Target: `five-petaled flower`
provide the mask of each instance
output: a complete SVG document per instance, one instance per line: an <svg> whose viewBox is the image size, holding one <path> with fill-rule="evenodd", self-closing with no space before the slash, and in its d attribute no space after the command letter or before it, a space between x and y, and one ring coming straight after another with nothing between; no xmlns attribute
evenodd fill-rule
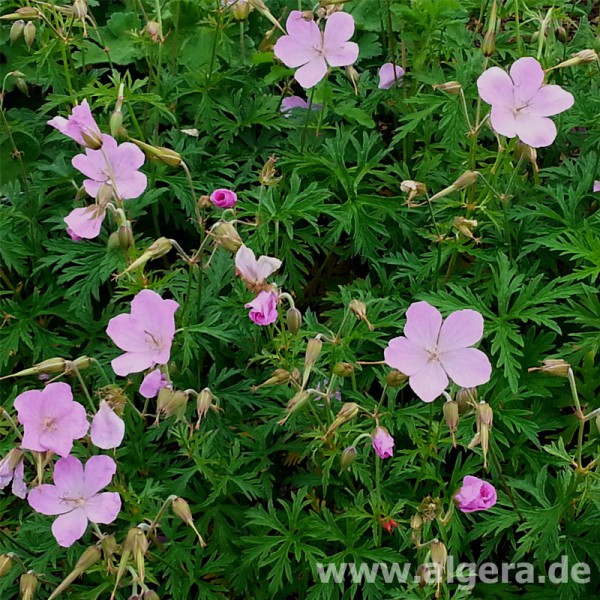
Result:
<svg viewBox="0 0 600 600"><path fill-rule="evenodd" d="M348 40L353 36L355 24L352 16L343 12L336 12L328 18L323 33L313 20L306 20L301 11L293 10L289 15L286 24L288 34L280 38L275 45L274 50L275 56L281 60L287 67L294 68L299 67L294 76L300 85L305 88L311 88L324 78L327 72L328 65L332 67L352 65L358 59L359 49L357 44Z"/></svg>
<svg viewBox="0 0 600 600"><path fill-rule="evenodd" d="M486 510L495 505L497 500L497 493L493 485L485 481L473 476L465 476L463 480L463 484L461 488L454 498L462 512L472 512Z"/></svg>
<svg viewBox="0 0 600 600"><path fill-rule="evenodd" d="M126 142L119 145L113 137L105 134L102 137L103 143L102 148L98 150L86 149L86 153L76 155L72 160L72 165L87 177L83 182L85 189L90 196L96 198L103 183L111 186L117 197L123 200L137 198L145 191L147 184L147 176L138 170L145 162L145 153L133 143Z"/></svg>
<svg viewBox="0 0 600 600"><path fill-rule="evenodd" d="M537 60L531 57L525 57L517 60L510 69L510 75L498 67L493 67L485 71L479 78L477 82L479 94L484 101L492 106L490 117L492 127L497 133L510 138L517 136L526 144L535 148L550 146L557 136L556 126L549 117L560 113L570 108L574 103L574 96L557 85L543 85L545 72Z"/></svg>
<svg viewBox="0 0 600 600"><path fill-rule="evenodd" d="M78 241L82 239L92 239L98 237L106 212L106 207L98 204L93 204L84 208L75 209L63 220L67 225L67 232L73 240Z"/></svg>
<svg viewBox="0 0 600 600"><path fill-rule="evenodd" d="M278 299L277 293L273 291L261 291L252 302L246 304L244 308L250 308L249 317L253 322L259 325L269 325L275 322L278 317L277 303Z"/></svg>
<svg viewBox="0 0 600 600"><path fill-rule="evenodd" d="M243 244L236 253L235 262L237 274L244 280L250 290L259 291L265 284L267 278L281 267L282 263L279 259L272 257L264 256L260 256L258 260L252 250Z"/></svg>
<svg viewBox="0 0 600 600"><path fill-rule="evenodd" d="M171 347L175 332L175 322L174 315L179 306L174 300L164 299L154 291L145 289L139 292L133 299L131 303L131 313L118 315L109 321L107 329L107 334L116 345L126 353L112 360L112 368L117 375L125 376L131 373L136 373L160 364L165 364L169 361Z"/></svg>
<svg viewBox="0 0 600 600"><path fill-rule="evenodd" d="M81 145L88 148L97 149L101 147L103 141L101 132L93 117L88 101L84 99L82 103L73 108L70 116L66 119L62 117L58 116L48 121L48 125L52 126Z"/></svg>
<svg viewBox="0 0 600 600"><path fill-rule="evenodd" d="M483 318L479 312L467 309L453 312L444 321L439 311L425 301L412 304L407 311L407 320L404 330L404 336L396 337L390 341L384 353L386 363L409 377L409 385L418 397L427 403L435 400L446 388L450 378L460 387L471 388L488 382L491 375L491 363L483 351L469 347L478 342L483 335Z"/></svg>
<svg viewBox="0 0 600 600"><path fill-rule="evenodd" d="M81 438L88 432L89 426L85 409L80 403L74 401L71 388L67 383L61 382L49 383L43 390L30 390L22 393L15 399L14 403L18 416L18 420L24 427L24 433L21 445L23 449L41 452L51 451L63 457L70 454L73 444L73 440Z"/></svg>
<svg viewBox="0 0 600 600"><path fill-rule="evenodd" d="M38 512L45 515L59 515L52 525L52 532L59 545L66 547L70 546L84 535L88 521L100 524L110 524L116 519L121 508L121 499L117 492L99 492L109 485L116 471L116 463L112 458L102 455L90 457L84 467L77 458L70 456L58 460L54 469L54 485L44 484L32 489L29 494L28 501L31 507Z"/></svg>

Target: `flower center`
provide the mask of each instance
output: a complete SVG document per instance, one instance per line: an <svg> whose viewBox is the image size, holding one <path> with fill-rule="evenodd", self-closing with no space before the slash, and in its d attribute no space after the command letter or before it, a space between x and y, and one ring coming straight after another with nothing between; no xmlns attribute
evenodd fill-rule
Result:
<svg viewBox="0 0 600 600"><path fill-rule="evenodd" d="M46 417L43 422L43 428L45 431L52 432L56 430L56 420L50 417Z"/></svg>
<svg viewBox="0 0 600 600"><path fill-rule="evenodd" d="M156 337L151 333L145 330L144 331L144 332L147 336L147 344L152 348L157 350L161 350L163 345L161 340Z"/></svg>
<svg viewBox="0 0 600 600"><path fill-rule="evenodd" d="M433 351L428 351L429 355L429 362L439 362L440 358L440 354L438 352L436 347Z"/></svg>
<svg viewBox="0 0 600 600"><path fill-rule="evenodd" d="M85 506L86 502L85 498L82 497L82 496L74 498L68 497L63 497L65 496L61 497L61 501L68 504L74 505L73 509L74 508L81 508Z"/></svg>

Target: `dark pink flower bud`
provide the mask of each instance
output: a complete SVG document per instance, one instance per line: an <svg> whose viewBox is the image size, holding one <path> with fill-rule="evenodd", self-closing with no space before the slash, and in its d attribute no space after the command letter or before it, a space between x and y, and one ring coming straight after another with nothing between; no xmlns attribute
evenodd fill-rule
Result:
<svg viewBox="0 0 600 600"><path fill-rule="evenodd" d="M210 196L210 201L216 206L220 208L231 208L235 206L237 202L237 197L236 193L230 190L226 189L216 189Z"/></svg>
<svg viewBox="0 0 600 600"><path fill-rule="evenodd" d="M380 458L384 459L392 456L393 452L394 440L385 427L377 426L372 435L372 444L375 451Z"/></svg>
<svg viewBox="0 0 600 600"><path fill-rule="evenodd" d="M493 485L476 477L470 476L465 476L463 480L463 484L461 488L454 498L458 504L458 508L463 512L472 512L486 510L495 505L497 500L497 494Z"/></svg>

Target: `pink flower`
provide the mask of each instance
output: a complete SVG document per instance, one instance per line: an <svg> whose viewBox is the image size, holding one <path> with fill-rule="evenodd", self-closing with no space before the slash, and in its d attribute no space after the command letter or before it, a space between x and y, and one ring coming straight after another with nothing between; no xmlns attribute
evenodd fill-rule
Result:
<svg viewBox="0 0 600 600"><path fill-rule="evenodd" d="M71 114L67 119L58 116L48 121L48 125L52 126L84 147L97 149L102 146L102 135L100 130L94 119L88 102L84 99L80 105L74 107Z"/></svg>
<svg viewBox="0 0 600 600"><path fill-rule="evenodd" d="M396 337L390 341L384 353L386 364L397 369L409 377L409 385L418 397L427 403L434 400L447 388L449 376L458 386L469 388L484 384L491 378L491 364L486 355L479 350L470 347L481 339L483 332L483 318L479 312L472 310L461 310L453 312L442 324L442 317L438 310L426 302L416 302L407 309L407 320L404 330L404 336Z"/></svg>
<svg viewBox="0 0 600 600"><path fill-rule="evenodd" d="M385 427L377 426L372 435L372 445L375 451L380 458L383 459L390 457L393 455L394 440Z"/></svg>
<svg viewBox="0 0 600 600"><path fill-rule="evenodd" d="M257 260L253 251L243 244L236 253L235 262L237 272L247 284L251 288L258 288L264 284L267 278L281 267L282 263L279 259L266 256L260 256Z"/></svg>
<svg viewBox="0 0 600 600"><path fill-rule="evenodd" d="M399 66L392 63L386 63L381 66L378 74L379 76L379 83L378 88L386 90L392 87L402 79L406 72Z"/></svg>
<svg viewBox="0 0 600 600"><path fill-rule="evenodd" d="M573 95L556 85L543 85L544 71L536 58L526 57L517 60L510 69L510 75L498 67L493 67L485 71L479 78L477 82L479 94L484 101L492 106L490 117L492 127L497 133L511 138L517 136L525 143L534 148L549 146L555 139L557 135L556 127L549 117L560 113L570 108L574 103Z"/></svg>
<svg viewBox="0 0 600 600"><path fill-rule="evenodd" d="M286 113L286 117L290 116L289 112L295 109L309 109L309 102L300 97L296 96L290 96L283 99L281 103L281 112ZM311 110L318 110L323 106L320 104L314 103L311 108Z"/></svg>
<svg viewBox="0 0 600 600"><path fill-rule="evenodd" d="M21 499L25 499L27 494L27 487L24 480L24 468L23 453L21 449L17 448L13 448L0 462L0 489L4 489L12 480L12 493Z"/></svg>
<svg viewBox="0 0 600 600"><path fill-rule="evenodd" d="M252 302L246 304L244 308L250 308L249 316L252 321L259 325L269 325L275 322L278 318L277 303L278 297L276 293L272 291L261 291Z"/></svg>
<svg viewBox="0 0 600 600"><path fill-rule="evenodd" d="M91 429L91 441L97 447L105 450L119 447L124 437L125 429L125 425L123 419L118 416L105 400L102 400L99 410L92 420Z"/></svg>
<svg viewBox="0 0 600 600"><path fill-rule="evenodd" d="M94 204L84 208L75 209L63 220L67 225L67 233L76 241L83 239L92 239L98 236L104 219L106 211L105 207Z"/></svg>
<svg viewBox="0 0 600 600"><path fill-rule="evenodd" d="M77 242L82 240L83 238L75 233L71 228L67 227L66 230L66 232L73 241Z"/></svg>
<svg viewBox="0 0 600 600"><path fill-rule="evenodd" d="M107 333L111 340L126 353L114 359L111 364L114 371L117 375L124 376L151 368L158 364L165 364L169 361L171 347L175 332L175 322L174 315L180 305L173 300L164 300L154 291L145 289L139 292L131 302L131 314L121 314L111 319L108 324Z"/></svg>
<svg viewBox="0 0 600 600"><path fill-rule="evenodd" d="M237 202L237 197L236 193L230 190L226 189L217 189L212 193L210 197L210 201L216 206L220 208L231 208L235 206Z"/></svg>
<svg viewBox="0 0 600 600"><path fill-rule="evenodd" d="M14 403L18 416L18 420L24 427L24 434L21 446L23 449L41 452L50 451L54 452L60 456L67 456L71 451L73 444L73 440L82 438L88 432L89 426L85 409L80 403L73 401L72 389L68 384L61 382L49 383L43 390L33 390L27 391L17 396Z"/></svg>
<svg viewBox="0 0 600 600"><path fill-rule="evenodd" d="M275 45L274 50L275 56L290 68L300 67L295 74L295 78L302 87L311 88L321 81L327 72L328 65L332 67L352 65L358 58L359 48L356 43L348 41L354 33L354 20L352 16L343 12L336 12L328 18L323 34L314 21L304 19L301 11L294 10L290 14L286 23L288 34L280 38Z"/></svg>
<svg viewBox="0 0 600 600"><path fill-rule="evenodd" d="M600 192L600 180L596 180L598 181L594 181L593 188L593 192Z"/></svg>
<svg viewBox="0 0 600 600"><path fill-rule="evenodd" d="M145 155L135 144L127 142L118 145L114 138L106 134L102 136L103 142L102 148L98 150L86 149L86 153L77 155L72 160L73 166L90 179L84 179L83 184L88 194L95 198L102 184L110 185L121 199L130 199L139 197L145 190L147 185L146 175L138 170L145 163Z"/></svg>
<svg viewBox="0 0 600 600"><path fill-rule="evenodd" d="M460 490L454 497L460 510L467 513L488 509L495 505L497 500L497 494L493 485L476 477L470 476L465 476L463 480L463 484Z"/></svg>
<svg viewBox="0 0 600 600"><path fill-rule="evenodd" d="M100 490L109 485L116 471L116 462L108 456L99 455L90 457L84 467L80 461L72 456L58 460L54 469L54 485L44 484L30 490L28 501L31 507L38 512L45 515L60 515L52 524L52 533L60 546L68 547L83 536L87 527L88 520L94 523L105 524L111 523L116 519L121 508L121 500L119 494L115 492L100 493Z"/></svg>
<svg viewBox="0 0 600 600"><path fill-rule="evenodd" d="M166 377L159 369L155 369L145 376L140 386L139 392L143 397L148 399L156 397L161 389L167 386L168 382Z"/></svg>

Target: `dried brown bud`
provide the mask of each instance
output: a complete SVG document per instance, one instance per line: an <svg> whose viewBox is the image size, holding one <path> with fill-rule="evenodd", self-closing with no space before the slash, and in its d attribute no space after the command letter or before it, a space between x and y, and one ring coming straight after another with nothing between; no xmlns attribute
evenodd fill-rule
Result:
<svg viewBox="0 0 600 600"><path fill-rule="evenodd" d="M195 525L189 505L183 498L178 497L173 500L172 505L173 512L185 523L193 529L197 536L202 547L206 547L206 544L203 538L198 531Z"/></svg>
<svg viewBox="0 0 600 600"><path fill-rule="evenodd" d="M86 19L88 12L88 4L87 0L74 0L73 7L73 14L77 19L84 20Z"/></svg>
<svg viewBox="0 0 600 600"><path fill-rule="evenodd" d="M259 182L263 185L268 187L276 184L282 179L276 176L275 164L277 159L273 154L267 161L264 165L259 176Z"/></svg>
<svg viewBox="0 0 600 600"><path fill-rule="evenodd" d="M160 24L156 20L151 20L145 25L144 30L150 37L153 41L159 43L164 41L162 35Z"/></svg>
<svg viewBox="0 0 600 600"><path fill-rule="evenodd" d="M563 377L567 377L570 369L570 365L565 361L561 359L547 359L542 362L542 367L533 367L528 369L528 372L540 371L547 374L554 376Z"/></svg>
<svg viewBox="0 0 600 600"><path fill-rule="evenodd" d="M436 84L432 86L435 90L439 89L453 95L458 95L462 89L461 84L457 81L451 81L441 84Z"/></svg>
<svg viewBox="0 0 600 600"><path fill-rule="evenodd" d="M357 318L365 322L368 326L370 331L374 330L373 325L369 321L367 317L367 308L365 303L359 300L355 300L350 301L349 307Z"/></svg>
<svg viewBox="0 0 600 600"><path fill-rule="evenodd" d="M33 600L38 584L37 578L33 572L29 571L21 575L19 587L22 600Z"/></svg>
<svg viewBox="0 0 600 600"><path fill-rule="evenodd" d="M342 377L348 377L352 376L355 370L354 365L350 363L346 362L341 362L334 365L333 369L333 373L337 376Z"/></svg>
<svg viewBox="0 0 600 600"><path fill-rule="evenodd" d="M386 382L388 386L393 387L399 387L403 385L409 378L404 374L399 371L394 369L389 372L386 377Z"/></svg>
<svg viewBox="0 0 600 600"><path fill-rule="evenodd" d="M468 238L477 241L479 239L475 237L473 233L474 229L477 227L478 223L476 220L467 219L463 217L458 216L453 219L453 226L459 233Z"/></svg>
<svg viewBox="0 0 600 600"><path fill-rule="evenodd" d="M12 566L13 562L10 556L4 554L0 556L0 577L4 577L10 570Z"/></svg>
<svg viewBox="0 0 600 600"><path fill-rule="evenodd" d="M157 405L158 412L163 414L168 417L174 416L178 419L182 418L186 408L189 399L189 395L187 392L179 390L173 390L168 387L163 387L158 394Z"/></svg>

